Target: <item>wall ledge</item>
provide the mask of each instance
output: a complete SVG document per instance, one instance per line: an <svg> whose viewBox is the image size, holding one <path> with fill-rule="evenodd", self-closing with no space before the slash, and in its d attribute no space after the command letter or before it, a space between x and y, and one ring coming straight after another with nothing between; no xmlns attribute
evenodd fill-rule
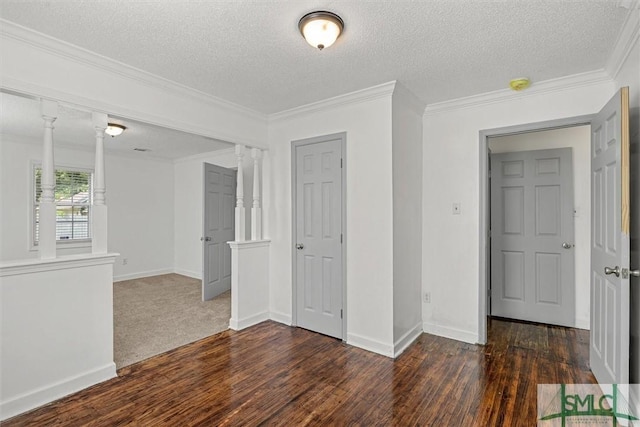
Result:
<svg viewBox="0 0 640 427"><path fill-rule="evenodd" d="M51 259L27 259L12 261L7 261L0 263L0 277L34 273L58 270L92 266L104 264L114 264L115 260L119 253L108 253L104 254L84 254L64 256Z"/></svg>
<svg viewBox="0 0 640 427"><path fill-rule="evenodd" d="M271 240L258 240L256 241L231 241L227 242L232 249L247 249L261 247L269 247Z"/></svg>

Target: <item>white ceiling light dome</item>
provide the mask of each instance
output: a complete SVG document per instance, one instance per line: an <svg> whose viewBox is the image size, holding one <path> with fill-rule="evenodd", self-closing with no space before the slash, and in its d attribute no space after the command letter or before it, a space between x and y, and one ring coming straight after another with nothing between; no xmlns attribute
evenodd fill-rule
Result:
<svg viewBox="0 0 640 427"><path fill-rule="evenodd" d="M114 123L108 123L106 130L105 128L105 133L113 137L117 136L123 133L126 128L125 126L120 124Z"/></svg>
<svg viewBox="0 0 640 427"><path fill-rule="evenodd" d="M298 25L301 33L307 42L312 46L321 50L332 45L341 34L344 28L344 22L339 16L331 12L325 11L314 11L303 16L300 20Z"/></svg>

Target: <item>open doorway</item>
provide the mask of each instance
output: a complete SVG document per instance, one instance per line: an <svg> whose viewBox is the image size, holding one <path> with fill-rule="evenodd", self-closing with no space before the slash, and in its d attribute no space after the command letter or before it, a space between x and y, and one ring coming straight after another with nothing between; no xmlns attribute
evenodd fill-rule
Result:
<svg viewBox="0 0 640 427"><path fill-rule="evenodd" d="M580 188L575 188L575 195L580 194L579 200L573 202L578 216L573 218L576 224L580 224L575 230L575 241L566 243L574 244L575 258L575 282L589 289L589 277L584 277L585 271L579 269L589 265L590 215L590 198L585 199L582 186L586 185L587 197L589 197L589 153L590 139L589 126L592 116L580 116L570 118L482 131L480 133L480 253L480 293L485 296L480 299L479 316L479 342L484 343L487 339L487 324L491 311L491 228L490 153L505 152L518 152L569 147L576 152L572 154L574 169L574 183L580 182ZM588 329L589 325L589 295L578 291L576 295L575 316L575 326ZM568 144L560 138L573 133L587 135ZM580 303L576 302L579 297Z"/></svg>
<svg viewBox="0 0 640 427"><path fill-rule="evenodd" d="M488 137L490 173L488 190L490 202L488 206L490 232L488 238L488 290L487 313L492 316L585 329L589 329L590 195L590 126L582 125Z"/></svg>

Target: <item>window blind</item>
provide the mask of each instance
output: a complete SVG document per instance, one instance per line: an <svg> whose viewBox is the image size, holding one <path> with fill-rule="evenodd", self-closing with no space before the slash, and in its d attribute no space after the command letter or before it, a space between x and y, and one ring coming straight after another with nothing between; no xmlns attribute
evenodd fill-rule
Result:
<svg viewBox="0 0 640 427"><path fill-rule="evenodd" d="M54 195L56 204L56 241L74 241L89 240L91 236L91 214L93 173L87 170L65 169L55 169L56 186ZM34 166L34 201L33 205L34 213L34 245L37 245L39 238L39 207L42 195L41 178L42 170L40 166Z"/></svg>

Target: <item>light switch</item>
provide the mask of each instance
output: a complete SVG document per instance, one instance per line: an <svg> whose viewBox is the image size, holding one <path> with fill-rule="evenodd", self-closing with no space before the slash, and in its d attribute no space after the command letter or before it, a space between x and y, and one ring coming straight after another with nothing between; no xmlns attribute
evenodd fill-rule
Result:
<svg viewBox="0 0 640 427"><path fill-rule="evenodd" d="M461 203L453 203L452 211L453 215L460 215L461 213Z"/></svg>

